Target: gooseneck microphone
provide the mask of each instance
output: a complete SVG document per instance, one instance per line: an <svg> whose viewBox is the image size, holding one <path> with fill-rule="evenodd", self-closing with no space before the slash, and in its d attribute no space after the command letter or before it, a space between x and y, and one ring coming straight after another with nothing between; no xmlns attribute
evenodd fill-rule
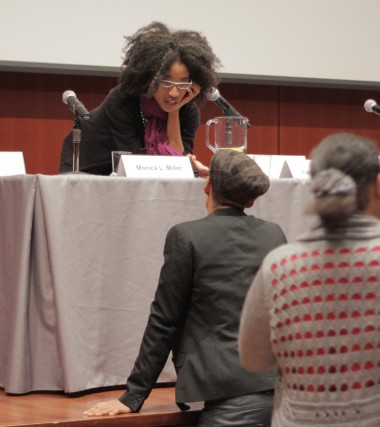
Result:
<svg viewBox="0 0 380 427"><path fill-rule="evenodd" d="M369 99L365 101L364 105L364 109L368 112L372 112L380 115L380 105L377 104L375 100L371 99Z"/></svg>
<svg viewBox="0 0 380 427"><path fill-rule="evenodd" d="M83 104L79 101L75 93L71 90L68 90L63 93L62 98L63 102L68 105L74 114L77 113L84 119L87 120L90 118L90 114Z"/></svg>
<svg viewBox="0 0 380 427"><path fill-rule="evenodd" d="M243 117L220 93L218 89L214 88L210 88L212 89L207 93L207 99L215 103L223 112L225 116L230 116ZM248 121L247 126L247 128L251 126L249 122Z"/></svg>

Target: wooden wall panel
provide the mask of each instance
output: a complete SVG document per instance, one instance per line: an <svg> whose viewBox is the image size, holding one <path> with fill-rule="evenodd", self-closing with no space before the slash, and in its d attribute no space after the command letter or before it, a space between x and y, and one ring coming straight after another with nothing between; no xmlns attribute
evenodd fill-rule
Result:
<svg viewBox="0 0 380 427"><path fill-rule="evenodd" d="M73 126L73 115L67 106L62 101L62 93L68 89L74 90L81 101L90 109L96 107L104 98L108 92L116 83L116 78L62 75L31 73L19 73L1 72L0 77L0 151L23 151L27 173L56 174L58 170L60 154L63 139Z"/></svg>
<svg viewBox="0 0 380 427"><path fill-rule="evenodd" d="M380 141L380 116L365 111L363 106L366 99L373 98L380 101L380 90L335 89L323 88L281 87L279 97L279 154L309 155L311 150L315 146L327 135L337 132L352 132Z"/></svg>
<svg viewBox="0 0 380 427"><path fill-rule="evenodd" d="M380 116L365 112L363 106L365 100L369 98L380 100L380 90L333 89L305 87L222 83L219 88L221 94L242 114L247 116L252 124L248 132L248 154L309 154L311 149L326 135L338 131L347 131L356 132L380 141ZM111 88L116 85L117 79L113 77L81 76L52 74L0 72L0 151L23 151L26 165L27 173L57 174L60 154L63 139L73 126L73 115L69 109L62 101L62 93L69 89L73 90L88 109L92 109L101 103ZM206 102L201 111L201 126L197 133L194 152L203 163L208 164L212 154L205 144L205 124L209 118L222 115L221 111L213 102Z"/></svg>

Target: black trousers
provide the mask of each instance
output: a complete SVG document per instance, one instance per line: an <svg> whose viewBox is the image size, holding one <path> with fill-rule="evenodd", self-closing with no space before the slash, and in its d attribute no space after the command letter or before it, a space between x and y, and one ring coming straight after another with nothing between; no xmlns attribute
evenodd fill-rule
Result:
<svg viewBox="0 0 380 427"><path fill-rule="evenodd" d="M206 401L198 423L198 427L270 427L273 407L273 390L263 392L240 396L234 398Z"/></svg>

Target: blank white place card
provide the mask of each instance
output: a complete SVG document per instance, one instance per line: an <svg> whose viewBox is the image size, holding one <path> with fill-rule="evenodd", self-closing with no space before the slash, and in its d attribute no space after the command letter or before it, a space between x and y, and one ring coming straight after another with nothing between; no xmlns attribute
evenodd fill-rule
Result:
<svg viewBox="0 0 380 427"><path fill-rule="evenodd" d="M305 156L287 155L272 155L271 158L270 178L285 178L284 174L282 174L285 162L289 162L288 165L290 164L293 165L298 164L298 165L305 160Z"/></svg>
<svg viewBox="0 0 380 427"><path fill-rule="evenodd" d="M23 152L17 152L5 151L1 152L0 150L0 176L6 176L17 175L26 173Z"/></svg>
<svg viewBox="0 0 380 427"><path fill-rule="evenodd" d="M189 157L185 156L160 156L138 155L122 155L118 167L117 176L123 176L137 178L194 178L194 174Z"/></svg>
<svg viewBox="0 0 380 427"><path fill-rule="evenodd" d="M270 176L271 162L271 155L249 155L257 164L261 169L268 177Z"/></svg>
<svg viewBox="0 0 380 427"><path fill-rule="evenodd" d="M270 178L308 178L309 161L304 156L290 155L249 155L260 167L266 175Z"/></svg>
<svg viewBox="0 0 380 427"><path fill-rule="evenodd" d="M290 158L286 159L284 163L280 174L280 178L289 178L306 179L310 179L309 171L310 165L310 161L302 156L295 156L294 158Z"/></svg>

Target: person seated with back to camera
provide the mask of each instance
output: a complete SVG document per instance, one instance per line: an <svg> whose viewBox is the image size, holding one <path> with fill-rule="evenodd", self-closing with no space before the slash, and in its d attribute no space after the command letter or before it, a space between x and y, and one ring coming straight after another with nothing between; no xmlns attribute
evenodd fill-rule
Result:
<svg viewBox="0 0 380 427"><path fill-rule="evenodd" d="M127 381L125 393L118 399L99 403L84 413L89 416L112 415L139 411L155 385L171 351L177 372L176 399L180 407L184 409L184 402L205 401L198 425L203 427L218 426L270 426L273 396L273 373L251 374L242 369L239 359L237 341L241 309L249 286L265 255L274 248L287 241L279 225L245 214L244 209L252 206L256 199L268 190L270 181L251 157L233 150L220 150L211 159L210 174L205 183L206 205L208 214L205 218L175 225L167 234L164 251L164 262L146 328L134 367Z"/></svg>
<svg viewBox="0 0 380 427"><path fill-rule="evenodd" d="M266 257L248 293L243 309L239 342L242 365L251 372L266 371L277 366L280 374L276 387L272 427L333 427L380 427L380 190L379 159L376 144L360 136L344 133L328 136L311 154L311 188L315 198L311 209L320 219L321 225L299 238L297 242L277 248Z"/></svg>
<svg viewBox="0 0 380 427"><path fill-rule="evenodd" d="M200 107L206 99L206 93L219 83L219 77L217 72L220 62L213 52L206 38L197 32L181 30L171 31L162 23L153 22L126 39L125 52L119 83L99 106L90 112L90 120L81 119L80 170L93 174L108 175L112 172L111 151L126 151L135 154L189 156L194 170L202 174L208 174L208 168L197 161L193 154L193 143L196 132L200 124ZM72 172L73 154L72 131L66 136L62 148L59 173Z"/></svg>

